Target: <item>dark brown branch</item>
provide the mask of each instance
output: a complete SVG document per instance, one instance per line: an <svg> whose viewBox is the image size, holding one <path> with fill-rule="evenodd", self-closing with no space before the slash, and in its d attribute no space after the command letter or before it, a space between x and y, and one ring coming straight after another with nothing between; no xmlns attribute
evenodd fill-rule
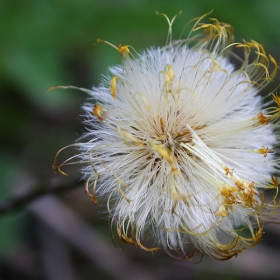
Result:
<svg viewBox="0 0 280 280"><path fill-rule="evenodd" d="M40 183L36 185L32 188L32 191L25 193L24 194L12 197L11 199L5 202L0 203L0 215L1 215L15 211L21 208L26 206L31 202L38 198L43 196L47 194L55 194L57 195L65 193L70 191L75 188L80 187L84 184L78 180L76 180L66 183L58 184L44 183Z"/></svg>

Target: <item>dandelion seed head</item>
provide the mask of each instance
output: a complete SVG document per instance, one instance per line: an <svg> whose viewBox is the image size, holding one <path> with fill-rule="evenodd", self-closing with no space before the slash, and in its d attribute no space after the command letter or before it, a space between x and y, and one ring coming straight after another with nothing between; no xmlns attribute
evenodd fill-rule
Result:
<svg viewBox="0 0 280 280"><path fill-rule="evenodd" d="M84 105L86 132L78 146L80 162L84 164L81 172L87 181L86 189L95 203L101 198L106 199L110 217L116 225L120 239L152 252L162 247L167 251L176 252L189 259L198 251L220 260L228 259L255 245L260 241L263 230L263 220L272 215L278 206L275 198L270 202L265 202L261 189L278 188L278 181L273 175L278 166L273 154L278 138L274 131L272 121L279 118L279 99L276 94L272 96L278 107L266 107L258 92L276 76L277 64L271 56L267 56L263 47L257 42L233 43L233 28L212 18L211 23L201 24L202 17L196 21L188 38L175 41L171 41L171 28L175 18L171 22L168 18L170 40L165 47L148 49L139 55L132 47L124 45L114 46L121 55L122 65L110 68L112 76L103 78L101 85L90 90L91 99ZM233 47L244 48L245 56L239 69L229 59ZM155 247L147 247L145 241L151 237ZM250 232L250 238L244 235L245 228ZM275 66L273 71L269 72L269 65Z"/></svg>

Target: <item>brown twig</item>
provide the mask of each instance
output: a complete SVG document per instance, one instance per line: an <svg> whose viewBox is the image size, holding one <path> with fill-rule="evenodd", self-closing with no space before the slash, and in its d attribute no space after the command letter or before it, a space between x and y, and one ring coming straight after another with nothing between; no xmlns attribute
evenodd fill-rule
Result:
<svg viewBox="0 0 280 280"><path fill-rule="evenodd" d="M40 183L36 185L32 188L32 191L27 192L21 195L13 196L10 200L0 203L0 215L7 214L5 213L10 213L28 205L31 202L38 198L43 196L47 194L60 194L68 192L75 188L79 187L83 184L78 180L76 180L66 183L58 184L44 183Z"/></svg>

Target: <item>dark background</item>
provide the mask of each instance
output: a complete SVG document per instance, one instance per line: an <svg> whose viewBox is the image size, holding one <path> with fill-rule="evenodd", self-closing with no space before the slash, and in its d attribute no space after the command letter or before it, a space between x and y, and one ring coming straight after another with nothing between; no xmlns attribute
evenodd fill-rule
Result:
<svg viewBox="0 0 280 280"><path fill-rule="evenodd" d="M108 66L121 63L119 54L112 48L104 44L92 45L100 37L116 45L121 42L132 45L138 52L152 45L161 46L165 44L168 27L165 19L156 15L155 10L165 13L171 18L182 9L183 13L177 18L173 27L173 38L178 38L185 24L191 19L214 9L210 16L234 25L236 41L253 39L264 44L267 50L280 62L280 0L213 0L180 1L160 0L115 0L1 0L0 5L0 136L0 279L56 280L61 279L73 280L102 279L214 279L218 277L229 280L238 279L279 279L280 271L279 261L280 255L280 229L278 225L266 226L262 242L257 246L226 262L218 262L205 257L200 264L176 261L161 252L153 254L115 240L116 246L112 242L104 206L95 206L85 194L83 183L78 181L77 166L67 168L68 177L52 173L52 160L59 149L74 142L83 130L80 117L80 106L87 95L78 91L60 89L45 93L49 87L57 85L71 85L87 88L98 84L101 75L108 73ZM63 159L75 153L73 149L63 153ZM28 201L45 192L49 194Z"/></svg>

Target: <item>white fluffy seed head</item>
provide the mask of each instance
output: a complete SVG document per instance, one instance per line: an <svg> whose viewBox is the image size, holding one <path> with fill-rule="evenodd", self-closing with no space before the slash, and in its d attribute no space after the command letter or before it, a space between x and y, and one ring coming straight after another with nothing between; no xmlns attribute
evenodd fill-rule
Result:
<svg viewBox="0 0 280 280"><path fill-rule="evenodd" d="M272 120L278 117L277 108L264 109L261 98L258 94L259 89L267 84L276 75L276 70L269 74L268 67L269 61L276 66L274 59L266 56L263 46L255 42L239 44L232 44L232 27L215 20L208 24L199 24L200 19L194 26L193 31L201 29L204 33L179 41L170 42L165 48L150 48L142 54L132 54L132 49L121 45L117 48L122 58L122 65L110 69L113 77L104 78L102 85L89 91L93 99L83 106L86 116L84 123L88 129L79 145L81 162L86 163L81 171L87 180L87 191L96 203L99 197L106 198L110 216L115 221L119 236L123 241L134 244L148 251L158 250L158 246L173 251L179 251L183 257L190 258L198 251L205 253L216 259L227 259L258 243L262 234L261 218L269 216L276 207L274 199L271 204L265 203L260 189L267 188L278 188L277 179L272 175L276 167L272 149L278 140L273 131ZM247 53L239 70L229 60L229 44L245 49ZM149 249L143 243L150 236L157 246ZM243 231L248 228L251 237L244 237ZM273 96L277 104L278 96ZM250 63L252 54L256 55Z"/></svg>

